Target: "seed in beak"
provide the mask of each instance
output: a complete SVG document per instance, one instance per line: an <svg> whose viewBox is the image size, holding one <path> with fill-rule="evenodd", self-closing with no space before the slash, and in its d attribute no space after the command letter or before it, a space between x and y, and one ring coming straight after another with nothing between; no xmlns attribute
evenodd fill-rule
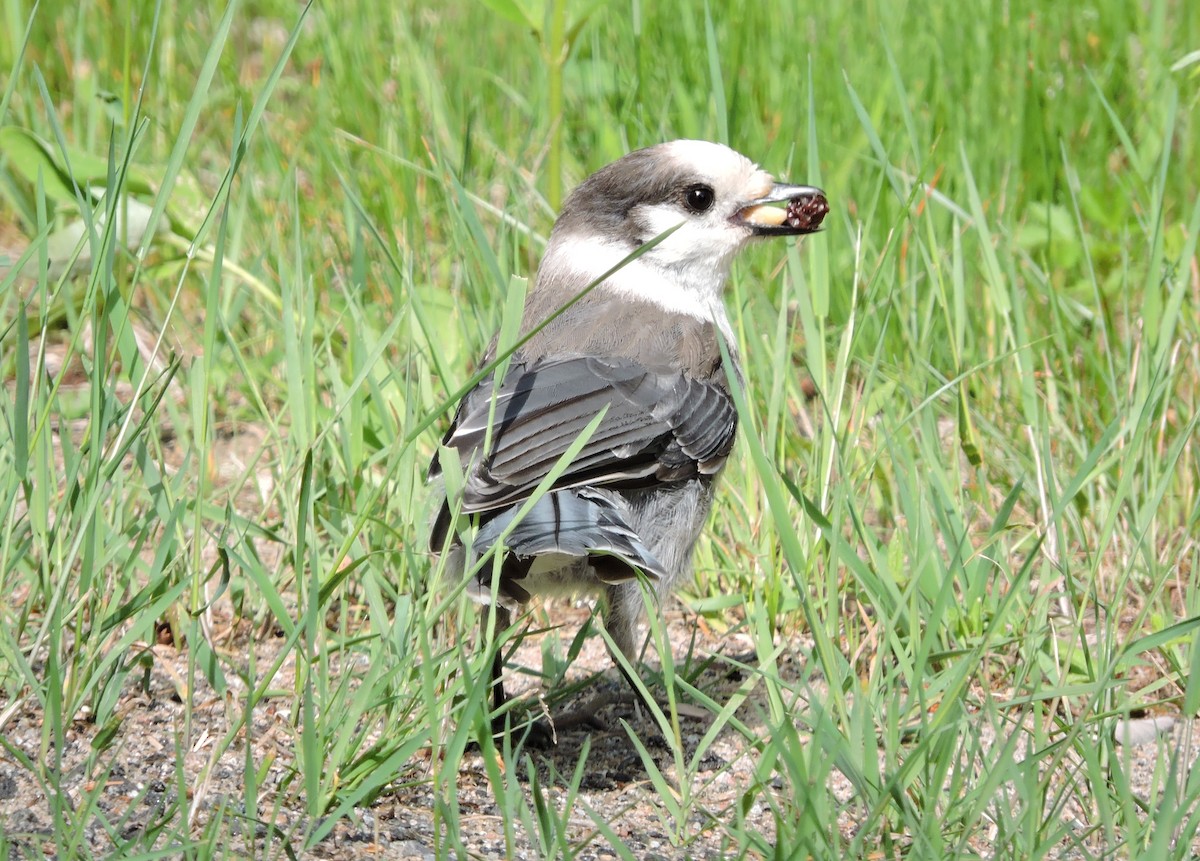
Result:
<svg viewBox="0 0 1200 861"><path fill-rule="evenodd" d="M803 194L788 200L785 216L785 222L788 227L799 230L813 230L819 226L829 211L828 201L822 194Z"/></svg>

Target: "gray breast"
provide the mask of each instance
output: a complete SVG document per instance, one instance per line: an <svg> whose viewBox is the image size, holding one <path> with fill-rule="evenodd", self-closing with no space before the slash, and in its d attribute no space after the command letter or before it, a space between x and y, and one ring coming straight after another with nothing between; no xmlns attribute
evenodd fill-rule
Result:
<svg viewBox="0 0 1200 861"><path fill-rule="evenodd" d="M522 354L532 357L547 357L585 355L628 359L655 371L680 371L696 379L707 380L724 377L715 325L688 315L668 312L648 301L625 298L617 301L597 290L587 295L564 315L551 322L522 349ZM523 330L528 332L557 309L532 297L526 309Z"/></svg>

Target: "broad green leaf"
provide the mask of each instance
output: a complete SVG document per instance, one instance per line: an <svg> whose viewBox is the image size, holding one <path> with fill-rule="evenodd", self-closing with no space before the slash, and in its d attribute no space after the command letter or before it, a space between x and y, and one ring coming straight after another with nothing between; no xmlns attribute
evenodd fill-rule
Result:
<svg viewBox="0 0 1200 861"><path fill-rule="evenodd" d="M0 130L0 153L7 155L16 171L32 183L36 183L39 167L43 173L47 196L60 203L74 203L76 199L72 176L82 190L87 186L104 185L108 177L108 159L71 146L62 153L53 145L24 128L10 126ZM154 193L154 185L144 171L131 169L125 180L125 191L141 194Z"/></svg>
<svg viewBox="0 0 1200 861"><path fill-rule="evenodd" d="M520 26L526 27L540 39L542 28L516 0L482 0L482 4L505 19Z"/></svg>
<svg viewBox="0 0 1200 861"><path fill-rule="evenodd" d="M51 155L49 144L24 129L9 126L0 130L0 152L5 155L16 172L36 185L40 172L47 198L62 203L74 203L76 199L73 185Z"/></svg>

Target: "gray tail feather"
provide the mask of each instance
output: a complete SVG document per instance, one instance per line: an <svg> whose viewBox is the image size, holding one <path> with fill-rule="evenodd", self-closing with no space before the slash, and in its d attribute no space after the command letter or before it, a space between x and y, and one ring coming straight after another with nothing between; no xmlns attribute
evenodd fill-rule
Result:
<svg viewBox="0 0 1200 861"><path fill-rule="evenodd" d="M580 557L591 556L610 556L624 564L599 564L594 567L604 582L620 582L634 578L636 568L656 579L668 576L662 565L628 524L628 507L621 497L609 491L586 487L549 492L541 497L504 540L510 554L526 558L552 554ZM499 512L480 528L473 544L474 551L481 555L498 540L501 532L512 523L520 507L515 505Z"/></svg>

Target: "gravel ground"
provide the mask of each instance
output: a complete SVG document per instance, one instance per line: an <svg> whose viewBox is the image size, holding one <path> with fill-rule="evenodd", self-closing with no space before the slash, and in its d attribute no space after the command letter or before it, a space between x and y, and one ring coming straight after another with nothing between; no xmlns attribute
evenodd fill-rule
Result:
<svg viewBox="0 0 1200 861"><path fill-rule="evenodd" d="M177 681L186 671L186 654L157 645L148 690L128 690L118 708L123 717L112 746L98 758L109 767L105 777L92 761L97 726L82 720L69 725L62 761L71 803L77 806L99 778L105 780L98 806L117 836L129 837L146 828L184 792L197 830L223 805L226 816L239 805L246 754L244 737L213 761L216 742L225 734L239 706L198 688L187 745L183 743L184 708L177 695ZM752 780L756 762L741 735L726 730L708 750L690 787L698 813L684 827L689 842L682 851L671 843L674 824L620 722L628 720L669 780L678 781L670 748L650 719L627 703L615 703L597 712L606 728L590 732L591 749L580 792L568 818L572 839L582 839L596 831L590 811L602 816L638 858L722 858L730 855L733 809ZM438 839L428 750L403 768L396 787L337 826L324 842L301 857L318 859L384 858L433 858ZM32 699L19 704L0 703L0 714L10 713L3 731L7 748L0 748L0 824L18 858L53 855L51 808L40 785L14 753L36 761L41 755L41 715ZM261 786L260 811L274 822L276 836L293 832L304 824L303 802L289 787L294 741L289 719L267 700L253 714L254 762L271 762ZM463 838L472 856L497 859L506 856L505 825L513 831L516 858L536 858L542 855L519 824L507 823L494 799L479 752L462 759L457 788ZM1195 759L1194 721L1133 722L1125 731L1139 734L1128 747L1135 791L1145 797L1168 752L1185 744ZM605 672L578 697L580 702L598 695L620 698L625 690L598 638L592 637L571 672L576 677ZM529 754L543 786L575 770L585 731L561 734L557 748ZM736 634L719 638L702 626L695 647L699 653L740 655L749 651L749 639ZM853 788L836 771L827 788L845 807L839 826L848 835L857 827ZM1087 824L1094 820L1084 799L1073 798L1058 815L1091 847ZM718 697L735 689L738 679L719 661L706 670L703 687ZM770 810L757 803L746 813L745 826L772 841L774 833ZM112 851L113 841L97 816L85 835L91 851L100 856ZM677 611L668 615L673 644L689 643L695 621ZM687 716L682 723L685 746L692 752L708 722ZM578 859L616 858L604 837L595 837ZM538 666L540 645L532 636L522 644L515 662ZM577 625L587 611L559 602L554 619ZM739 718L758 731L758 706L752 698L739 709ZM529 792L526 765L510 762L506 770ZM267 666L272 642L258 645L259 667ZM561 811L565 792L553 787L546 796ZM284 688L292 676L288 658L277 681ZM1047 857L1074 858L1076 853L1062 846ZM188 785L178 784L177 758L181 758ZM985 745L995 739L989 726L979 727ZM256 840L267 837L267 825L255 825ZM518 676L509 686L518 689L532 683ZM803 655L802 642L784 654ZM987 858L989 846L974 847ZM207 780L199 779L211 761Z"/></svg>

